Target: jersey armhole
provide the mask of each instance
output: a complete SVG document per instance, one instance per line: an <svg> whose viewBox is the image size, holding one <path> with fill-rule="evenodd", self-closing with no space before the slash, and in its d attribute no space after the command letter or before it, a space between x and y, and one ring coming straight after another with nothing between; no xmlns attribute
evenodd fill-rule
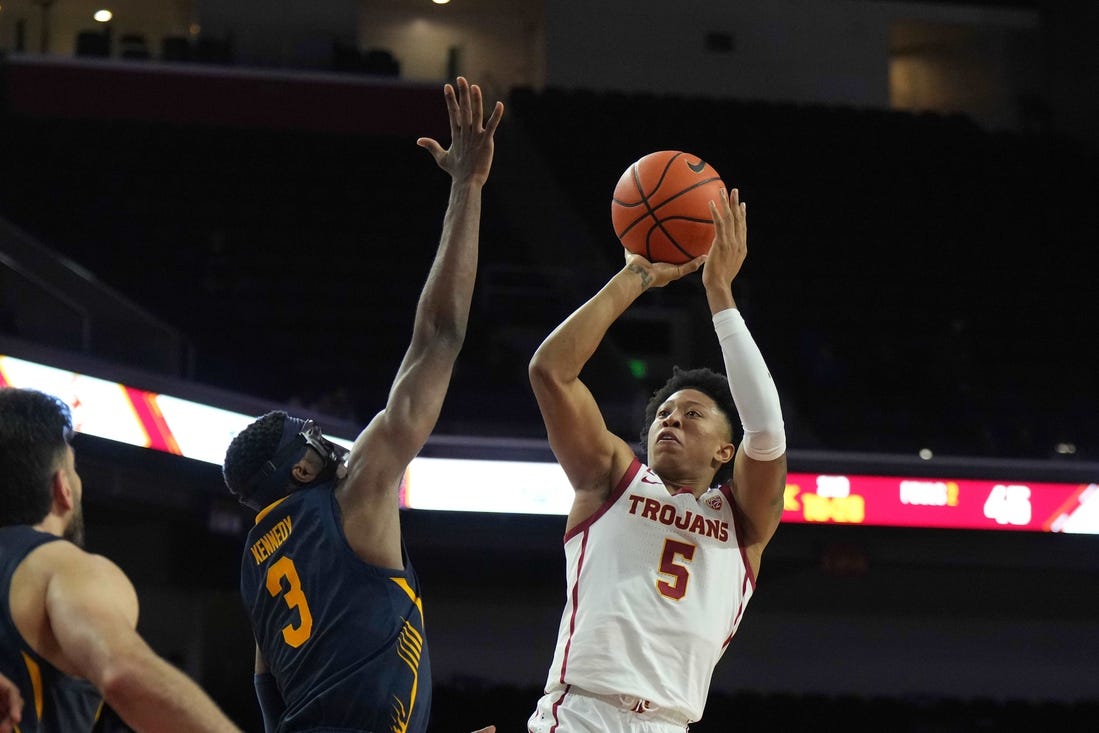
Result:
<svg viewBox="0 0 1099 733"><path fill-rule="evenodd" d="M733 516L733 528L736 544L740 554L749 581L754 591L756 586L756 579L747 555L745 547L742 542L743 535L742 518L741 512L728 483L725 483L720 486L720 490L729 502L731 512Z"/></svg>
<svg viewBox="0 0 1099 733"><path fill-rule="evenodd" d="M602 516L621 498L627 487L631 484L638 473L644 466L635 455L629 466L607 498L599 508L588 518L568 531L564 537L564 542L568 542L573 537L585 531Z"/></svg>

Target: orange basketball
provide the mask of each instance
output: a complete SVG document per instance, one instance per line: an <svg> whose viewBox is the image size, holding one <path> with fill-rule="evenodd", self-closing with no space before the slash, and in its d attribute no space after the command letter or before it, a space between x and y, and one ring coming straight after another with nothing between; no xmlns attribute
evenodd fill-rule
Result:
<svg viewBox="0 0 1099 733"><path fill-rule="evenodd" d="M709 251L715 232L709 202L719 203L724 185L716 170L698 157L681 151L668 150L649 153L629 166L618 181L612 197L611 215L614 231L625 248L653 262L683 263Z"/></svg>

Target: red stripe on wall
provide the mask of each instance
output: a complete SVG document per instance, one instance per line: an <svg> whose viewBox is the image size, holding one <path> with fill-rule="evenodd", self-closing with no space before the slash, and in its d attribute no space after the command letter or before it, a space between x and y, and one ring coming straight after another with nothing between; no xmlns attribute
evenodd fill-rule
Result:
<svg viewBox="0 0 1099 733"><path fill-rule="evenodd" d="M135 413L145 430L149 441L147 447L178 455L182 455L180 448L155 401L157 394L124 386L125 392L134 409Z"/></svg>
<svg viewBox="0 0 1099 733"><path fill-rule="evenodd" d="M1041 525L1044 531L1051 531L1055 522L1060 519L1063 515L1070 516L1079 503L1081 494L1086 490L1088 485L1082 484L1072 493L1065 500ZM2 375L0 375L0 380L2 380Z"/></svg>

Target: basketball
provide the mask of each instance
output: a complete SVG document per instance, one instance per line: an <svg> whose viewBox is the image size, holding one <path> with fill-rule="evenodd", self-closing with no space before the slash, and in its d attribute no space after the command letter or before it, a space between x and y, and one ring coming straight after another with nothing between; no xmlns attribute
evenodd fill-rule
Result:
<svg viewBox="0 0 1099 733"><path fill-rule="evenodd" d="M697 156L681 151L668 150L649 153L630 165L621 176L613 192L611 211L612 224L616 235L627 250L654 262L681 264L709 251L715 232L709 202L719 203L724 185L716 170Z"/></svg>

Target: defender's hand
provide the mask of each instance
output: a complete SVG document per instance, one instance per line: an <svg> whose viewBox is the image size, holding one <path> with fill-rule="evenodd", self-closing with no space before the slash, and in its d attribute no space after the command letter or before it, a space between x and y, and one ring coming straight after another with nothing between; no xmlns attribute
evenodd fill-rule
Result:
<svg viewBox="0 0 1099 733"><path fill-rule="evenodd" d="M439 166L450 174L455 182L470 182L482 184L486 181L491 167L494 150L493 136L503 114L504 108L502 102L497 102L487 124L483 124L482 91L477 84L472 85L463 77L457 77L457 90L449 83L443 87L449 115L451 139L451 147L445 150L435 139L423 137L417 140L417 144L430 152Z"/></svg>

